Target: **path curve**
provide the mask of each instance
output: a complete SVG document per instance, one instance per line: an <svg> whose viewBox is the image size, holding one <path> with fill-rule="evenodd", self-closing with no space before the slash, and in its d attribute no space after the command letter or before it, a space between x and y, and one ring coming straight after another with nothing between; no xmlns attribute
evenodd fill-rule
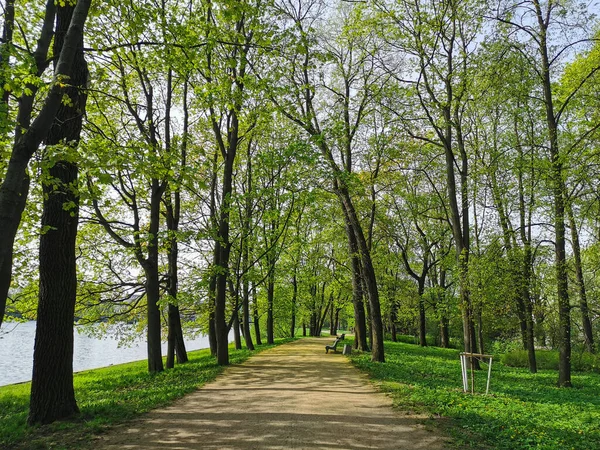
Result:
<svg viewBox="0 0 600 450"><path fill-rule="evenodd" d="M325 354L324 344L331 343L330 339L304 338L299 340L258 353L242 364L230 367L214 381L165 408L157 409L102 436L94 444L94 448L150 450L159 449L361 449L443 449L446 441L440 433L419 424L420 418L401 414L393 409L391 399L375 390L366 377L350 364L342 354Z"/></svg>

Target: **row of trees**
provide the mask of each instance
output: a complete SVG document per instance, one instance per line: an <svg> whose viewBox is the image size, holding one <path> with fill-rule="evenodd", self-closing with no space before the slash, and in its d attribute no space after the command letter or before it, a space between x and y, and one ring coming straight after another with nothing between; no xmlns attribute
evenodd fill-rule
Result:
<svg viewBox="0 0 600 450"><path fill-rule="evenodd" d="M37 318L30 423L46 423L77 412L72 380L73 323L134 322L147 336L149 372L164 370L160 344L165 329L168 344L167 367L186 362L185 328L205 331L219 364L228 364L228 335L233 331L237 348L282 336L294 336L298 327L317 337L326 323L334 334L341 323L354 327L356 349L371 351L373 360L384 362L383 333L416 333L422 346L432 334L443 347L456 338L467 352L483 352L490 341L518 338L529 355L530 370L536 371L535 346L551 346L560 349L559 386L570 386L571 344L578 341L594 352L598 323L597 259L599 198L595 190L599 123L597 91L600 55L594 32L594 17L582 1L393 0L373 2L152 0L133 2L48 1L44 7L26 0L5 2L0 71L3 98L0 206L0 307Z"/></svg>

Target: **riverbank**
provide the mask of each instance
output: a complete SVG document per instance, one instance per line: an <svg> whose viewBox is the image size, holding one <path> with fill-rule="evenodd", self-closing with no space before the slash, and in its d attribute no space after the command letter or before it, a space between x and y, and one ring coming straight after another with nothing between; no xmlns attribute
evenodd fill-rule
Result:
<svg viewBox="0 0 600 450"><path fill-rule="evenodd" d="M76 373L74 383L76 396L81 413L79 417L72 421L59 422L45 426L27 427L26 422L28 411L30 388L30 382L0 387L0 449L29 449L34 448L73 449L83 446L95 435L102 432L107 426L118 424L158 407L166 405L216 378L223 370L210 355L209 350L198 350L187 353L191 361L157 374L148 374L146 360ZM230 349L230 361L232 365L239 364L246 360L254 352ZM262 345L256 351L261 351L274 346ZM278 339L276 345L290 340Z"/></svg>

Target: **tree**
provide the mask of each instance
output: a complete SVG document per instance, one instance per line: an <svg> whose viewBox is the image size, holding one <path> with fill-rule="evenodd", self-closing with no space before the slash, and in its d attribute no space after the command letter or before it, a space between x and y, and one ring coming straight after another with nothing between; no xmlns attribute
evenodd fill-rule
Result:
<svg viewBox="0 0 600 450"><path fill-rule="evenodd" d="M383 329L376 275L366 237L352 196L354 159L356 150L355 137L367 114L372 92L370 90L378 76L369 46L375 45L373 36L351 20L360 16L360 7L340 7L341 20L336 25L330 24L330 28L341 28L342 32L320 48L313 28L323 13L320 2L300 2L277 5L282 19L290 24L283 46L294 50L283 53L281 67L285 67L285 73L281 73L276 83L280 88L277 95L272 98L281 113L304 130L310 137L330 172L334 192L339 202L346 227L350 254L355 256L354 304L358 306L362 287L368 300L372 335L372 361L384 362ZM320 107L331 101L333 114L323 121ZM322 77L325 67L332 73L328 81ZM321 63L323 68L317 69L317 62ZM360 320L355 325L360 326Z"/></svg>
<svg viewBox="0 0 600 450"><path fill-rule="evenodd" d="M32 82L26 85L19 102L14 142L12 150L0 188L0 283L0 325L3 319L11 276L14 241L28 195L30 178L27 172L28 163L49 131L62 101L67 85L65 81L71 77L73 63L90 5L90 0L80 0L77 5L56 65L55 74L43 105L38 114L33 120L35 94L39 88ZM37 47L33 54L34 66L32 70L34 78L42 75L48 64L47 57L48 51L53 35L53 27L55 16L54 0L47 0L43 22Z"/></svg>
<svg viewBox="0 0 600 450"><path fill-rule="evenodd" d="M522 34L524 41L513 43L522 53L525 40L531 44L535 53L529 54L528 60L536 74L542 94L542 104L544 109L546 138L548 149L548 160L551 167L548 174L553 204L552 219L554 227L554 238L556 282L559 317L559 374L558 385L562 387L571 387L571 319L568 286L565 209L566 205L565 164L565 153L560 144L560 125L565 111L581 89L593 74L600 70L600 64L590 68L582 78L580 83L569 92L561 103L557 103L553 80L560 68L564 57L577 45L589 41L589 32L586 27L589 21L583 2L575 2L571 5L551 0L544 2L532 0L518 3L510 2L502 8L496 18L500 24L511 27ZM557 41L565 29L569 29L570 40L565 43Z"/></svg>
<svg viewBox="0 0 600 450"><path fill-rule="evenodd" d="M80 19L84 22L90 4L80 0L77 6L66 4L57 8L53 54L61 54L65 46L72 45L75 50L66 92L67 100L63 99L46 139L47 148L44 156L46 175L43 186L44 198L42 225L43 233L40 240L40 284L29 417L28 424L49 423L78 413L73 386L73 328L77 281L76 266L76 243L79 201L77 180L78 169L73 149L79 141L86 102L86 95L83 90L88 80L87 66L83 53L83 33L81 29L75 33L72 29Z"/></svg>
<svg viewBox="0 0 600 450"><path fill-rule="evenodd" d="M413 63L417 72L416 81L408 80L408 93L414 103L414 110L406 114L398 110L398 115L405 125L406 132L412 137L439 147L444 155L449 207L449 218L456 248L463 327L463 339L465 352L471 353L476 351L473 308L469 295L468 270L471 247L470 194L469 184L471 180L469 171L470 157L467 145L465 123L465 107L469 99L474 76L471 67L474 61L474 43L481 31L480 1L432 1L425 0L415 2L401 1L394 5L383 2L377 3L378 8L396 31L393 43L404 51ZM473 360L473 364L478 365L477 360Z"/></svg>

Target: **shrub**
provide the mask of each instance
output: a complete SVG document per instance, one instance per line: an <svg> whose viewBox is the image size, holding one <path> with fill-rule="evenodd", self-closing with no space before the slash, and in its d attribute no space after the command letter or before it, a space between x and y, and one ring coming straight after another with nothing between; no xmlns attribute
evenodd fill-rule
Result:
<svg viewBox="0 0 600 450"><path fill-rule="evenodd" d="M573 371L588 372L593 372L600 373L600 356L584 352L573 352L571 360ZM536 359L538 369L543 369L558 370L559 354L557 350L536 350ZM504 354L500 358L501 362L507 366L528 368L528 353L524 350L515 350Z"/></svg>

